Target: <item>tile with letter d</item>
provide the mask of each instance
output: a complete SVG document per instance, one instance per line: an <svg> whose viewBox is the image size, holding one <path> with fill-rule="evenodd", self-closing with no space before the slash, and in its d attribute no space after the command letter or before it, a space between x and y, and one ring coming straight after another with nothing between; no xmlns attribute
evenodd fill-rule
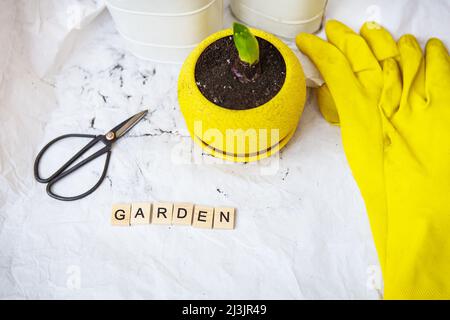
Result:
<svg viewBox="0 0 450 320"><path fill-rule="evenodd" d="M193 215L194 205L190 203L175 203L174 206L173 211L172 224L177 225L191 225L192 223L192 219Z"/></svg>

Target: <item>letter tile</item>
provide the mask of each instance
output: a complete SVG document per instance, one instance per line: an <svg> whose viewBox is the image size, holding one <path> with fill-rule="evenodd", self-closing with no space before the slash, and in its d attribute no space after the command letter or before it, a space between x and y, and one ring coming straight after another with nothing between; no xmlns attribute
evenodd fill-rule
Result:
<svg viewBox="0 0 450 320"><path fill-rule="evenodd" d="M201 206L195 206L194 209L193 226L197 228L206 228L211 229L213 224L214 209L213 207Z"/></svg>
<svg viewBox="0 0 450 320"><path fill-rule="evenodd" d="M130 219L131 205L129 204L114 204L112 208L111 224L113 225L120 226L129 226L130 224Z"/></svg>
<svg viewBox="0 0 450 320"><path fill-rule="evenodd" d="M172 220L173 204L171 203L154 203L153 205L151 222L154 224L171 224Z"/></svg>
<svg viewBox="0 0 450 320"><path fill-rule="evenodd" d="M138 225L149 224L152 222L150 221L151 215L151 203L147 203L143 202L141 203L132 203L131 206L131 215L130 224L133 225Z"/></svg>
<svg viewBox="0 0 450 320"><path fill-rule="evenodd" d="M234 229L235 223L235 208L227 207L219 207L214 209L214 223L213 228L216 229Z"/></svg>
<svg viewBox="0 0 450 320"><path fill-rule="evenodd" d="M190 203L175 203L174 206L173 213L172 224L177 225L190 225L192 224L192 220L194 205Z"/></svg>

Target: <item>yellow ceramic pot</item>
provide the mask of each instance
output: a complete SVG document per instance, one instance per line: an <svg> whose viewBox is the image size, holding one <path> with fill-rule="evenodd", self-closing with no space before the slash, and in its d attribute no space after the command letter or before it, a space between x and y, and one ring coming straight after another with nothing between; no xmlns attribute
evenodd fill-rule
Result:
<svg viewBox="0 0 450 320"><path fill-rule="evenodd" d="M283 57L286 67L286 75L284 83L279 92L270 100L266 103L257 107L245 110L234 110L222 107L208 100L198 89L195 78L195 69L197 61L204 50L216 40L232 35L232 29L226 29L210 36L201 42L189 55L182 67L178 82L178 100L188 129L193 140L208 153L216 157L237 162L248 162L265 158L277 152L284 147L294 134L304 107L306 96L306 87L304 74L299 61L291 49L276 37L260 30L251 29L252 33L256 36L266 40L276 47Z"/></svg>

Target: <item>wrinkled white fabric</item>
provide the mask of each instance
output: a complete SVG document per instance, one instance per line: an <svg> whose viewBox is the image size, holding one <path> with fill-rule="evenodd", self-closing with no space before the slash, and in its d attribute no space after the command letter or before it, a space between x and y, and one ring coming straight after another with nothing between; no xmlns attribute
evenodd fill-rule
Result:
<svg viewBox="0 0 450 320"><path fill-rule="evenodd" d="M0 298L176 298L252 298L256 299L349 298L378 299L380 290L378 262L363 202L349 169L342 149L339 129L327 124L316 110L314 98L309 97L299 128L292 140L279 156L254 164L223 163L201 153L192 145L177 103L177 79L180 66L159 64L140 60L127 52L102 1L3 0L0 12L0 125ZM45 186L33 179L33 160L42 146L56 136L67 133L101 134L129 116L145 108L149 108L149 115L113 147L107 179L95 193L80 201L67 203L50 199L45 192ZM356 29L366 20L378 20L398 37L405 32L414 33L423 44L430 35L440 37L449 45L448 1L329 0L326 17L338 19ZM188 227L164 226L114 227L110 225L111 204L131 201L180 201L213 206L233 206L237 208L236 230L230 231L201 230ZM103 163L99 160L61 184L57 189L70 195L82 191L99 176ZM67 144L60 143L43 161L42 171L48 173L84 142L72 141ZM321 83L317 73L295 49L301 59L311 85ZM227 26L233 20L227 4L225 11Z"/></svg>

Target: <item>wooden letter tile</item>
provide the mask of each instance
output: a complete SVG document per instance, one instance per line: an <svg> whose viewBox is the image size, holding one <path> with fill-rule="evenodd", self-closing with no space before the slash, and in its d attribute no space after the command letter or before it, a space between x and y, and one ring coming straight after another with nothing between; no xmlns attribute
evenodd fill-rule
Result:
<svg viewBox="0 0 450 320"><path fill-rule="evenodd" d="M194 205L190 203L175 203L174 206L173 213L172 224L177 225L190 225L192 224L192 220Z"/></svg>
<svg viewBox="0 0 450 320"><path fill-rule="evenodd" d="M195 206L194 209L193 226L199 228L206 228L211 229L213 224L214 209L213 207L199 206Z"/></svg>
<svg viewBox="0 0 450 320"><path fill-rule="evenodd" d="M113 225L122 226L129 226L130 224L130 217L131 205L129 204L114 204L112 208L111 224Z"/></svg>
<svg viewBox="0 0 450 320"><path fill-rule="evenodd" d="M214 229L234 229L235 223L235 208L225 207L219 207L214 209Z"/></svg>
<svg viewBox="0 0 450 320"><path fill-rule="evenodd" d="M154 203L153 206L152 212L152 216L151 220L153 224L171 224L172 219L173 205L172 203Z"/></svg>
<svg viewBox="0 0 450 320"><path fill-rule="evenodd" d="M133 225L137 225L150 224L151 208L151 203L132 203L131 206L131 215L130 224Z"/></svg>

